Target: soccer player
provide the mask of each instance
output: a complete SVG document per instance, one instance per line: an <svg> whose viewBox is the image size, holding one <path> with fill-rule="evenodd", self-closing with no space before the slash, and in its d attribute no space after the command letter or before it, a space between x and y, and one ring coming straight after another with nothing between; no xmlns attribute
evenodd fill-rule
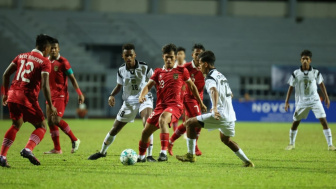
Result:
<svg viewBox="0 0 336 189"><path fill-rule="evenodd" d="M106 157L108 147L112 144L116 137L116 136L128 122L132 122L139 111L144 126L147 119L152 112L153 106L153 98L151 93L146 94L146 99L141 105L138 100L140 95L141 89L145 86L147 81L152 75L153 71L146 63L136 60L135 48L133 44L124 44L122 48L122 56L125 62L118 70L117 81L117 86L113 90L108 100L109 105L112 107L115 105L115 97L122 89L123 91L122 98L124 102L119 112L112 128L106 136L101 148L100 152L96 153L92 155L87 159L91 160L95 160L102 157ZM157 161L152 157L153 141L153 135L150 135L150 145L148 149L147 161L152 162Z"/></svg>
<svg viewBox="0 0 336 189"><path fill-rule="evenodd" d="M200 44L194 44L193 48L192 49L192 56L193 60L183 65L189 72L192 80L195 84L202 99L203 99L203 90L205 83L203 74L198 67L199 67L199 57L198 59L199 54L205 51L204 45ZM192 94L190 90L189 90L187 86L185 92L183 95L183 103L185 110L185 114L184 121L191 117L195 117L202 114L201 113L200 108L198 103L194 96ZM182 122L182 124L174 131L174 133L169 140L168 151L171 156L173 155L173 149L172 151L174 141L178 139L180 136L186 132L186 129ZM202 153L199 149L196 140L196 155L198 156L202 155ZM197 141L201 130L201 128L196 128L197 136Z"/></svg>
<svg viewBox="0 0 336 189"><path fill-rule="evenodd" d="M55 117L49 116L48 108L49 104L46 104L47 108L47 116L50 133L52 139L54 144L54 148L49 151L43 153L46 154L62 154L59 138L59 127L71 139L72 147L71 154L77 151L80 143L79 139L75 137L68 124L62 118L64 114L65 108L69 100L67 76L69 78L72 84L78 95L78 103L80 104L84 102L84 97L79 87L70 64L66 58L62 57L59 53L60 49L58 40L54 38L51 44L51 49L49 59L51 62L50 83L49 82L50 87L53 106L56 107L59 116Z"/></svg>
<svg viewBox="0 0 336 189"><path fill-rule="evenodd" d="M139 102L143 103L147 100L145 96L151 88L155 85L157 93L157 105L153 112L149 117L142 133L141 139L139 142L139 155L138 162L145 162L145 156L146 150L149 145L149 136L153 134L156 130L160 129L161 133L160 135L161 145L161 149L158 161L168 161L167 151L169 136L169 130L170 124L178 120L182 113L181 88L185 81L192 93L196 98L201 107L202 111L206 111L206 107L203 103L195 85L190 78L189 72L186 68L175 65L176 53L176 46L173 44L167 44L162 49L164 64L163 68L159 68L155 69L154 73L146 85L142 90L139 98Z"/></svg>
<svg viewBox="0 0 336 189"><path fill-rule="evenodd" d="M332 151L336 151L336 147L333 145L332 138L332 134L327 122L326 118L326 114L317 91L317 84L319 85L324 96L325 105L329 108L330 102L323 80L322 74L316 69L310 66L312 56L312 52L308 50L304 50L301 54L301 67L293 72L291 76L288 81L289 87L286 98L285 103L285 110L288 111L289 105L289 99L294 87L295 87L295 112L293 116L293 122L289 134L290 144L284 149L289 150L293 150L295 147L295 141L297 134L297 129L302 119L306 119L311 109L312 110L316 118L320 120L323 128L323 132L327 141L328 146L328 150Z"/></svg>
<svg viewBox="0 0 336 189"><path fill-rule="evenodd" d="M181 161L186 162L196 162L195 152L195 148L197 133L195 128L216 129L218 128L220 132L220 137L221 141L233 151L244 163L244 167L254 167L254 165L246 156L243 151L239 148L238 144L231 140L230 137L233 137L235 133L235 126L236 116L232 104L232 93L227 80L225 76L219 72L217 70L214 65L216 57L212 51L205 51L199 55L200 66L202 73L207 75L205 81L205 85L206 89L210 96L212 104L212 109L211 113L202 114L196 117L190 118L184 123L187 129L187 134L188 138L187 141L188 153L181 156L177 155L176 158Z"/></svg>
<svg viewBox="0 0 336 189"><path fill-rule="evenodd" d="M28 158L31 163L35 165L40 165L40 161L35 157L32 151L38 145L45 135L47 125L42 111L38 103L38 96L41 86L44 95L48 103L51 104L48 111L52 116L56 116L57 112L56 107L52 106L50 94L49 82L50 62L47 57L50 51L50 44L52 37L43 34L39 34L36 39L36 48L29 52L20 54L12 61L3 74L2 93L3 97L2 102L4 106L8 105L9 110L12 121L12 125L5 134L0 153L0 165L3 167L10 167L6 158L8 150L14 141L17 133L24 122L29 121L35 128L30 137L24 149L22 149L20 153L24 158ZM8 91L10 76L15 72L16 72L9 90Z"/></svg>

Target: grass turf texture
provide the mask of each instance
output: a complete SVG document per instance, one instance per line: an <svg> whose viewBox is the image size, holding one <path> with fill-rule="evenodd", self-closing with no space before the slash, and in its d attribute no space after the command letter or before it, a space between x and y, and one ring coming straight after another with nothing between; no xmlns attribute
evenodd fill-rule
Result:
<svg viewBox="0 0 336 189"><path fill-rule="evenodd" d="M326 141L319 123L301 123L296 142L296 149L292 151L285 151L288 141L290 123L254 123L236 122L236 136L232 139L237 142L247 155L255 164L256 168L243 168L240 159L219 140L219 131L212 131L202 130L198 144L203 155L197 158L196 163L183 163L170 156L168 162L152 163L138 163L133 166L125 166L120 163L119 158L121 152L127 148L134 149L138 154L138 143L142 129L140 120L130 123L124 127L108 150L107 157L94 161L87 160L88 156L100 150L104 138L113 124L113 120L72 120L66 119L76 136L82 141L78 152L71 154L71 143L69 138L61 132L60 139L63 155L46 155L42 153L54 148L48 130L43 141L34 149L34 154L41 162L41 166L33 166L28 160L21 157L19 153L26 143L33 129L32 125L25 123L17 135L15 140L8 153L7 158L11 168L0 168L0 188L133 188L258 188L335 188L336 166L336 152L327 151ZM181 137L174 143L174 155L181 155L187 152L185 140ZM154 147L153 151L154 159L158 157L160 149L159 131L156 131L154 137ZM11 120L0 121L0 136L2 140L6 130L11 126ZM335 137L336 124L329 124Z"/></svg>

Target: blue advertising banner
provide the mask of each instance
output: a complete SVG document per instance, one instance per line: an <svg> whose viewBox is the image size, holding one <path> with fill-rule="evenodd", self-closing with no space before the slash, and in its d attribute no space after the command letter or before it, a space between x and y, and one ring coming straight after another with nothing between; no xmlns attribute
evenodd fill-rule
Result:
<svg viewBox="0 0 336 189"><path fill-rule="evenodd" d="M272 90L277 91L287 91L289 86L287 83L289 78L294 71L295 70L299 68L299 66L276 65L273 65L271 69L272 85ZM318 69L322 75L324 79L324 83L328 92L336 92L336 67L316 67L316 69ZM313 64L312 66L315 68Z"/></svg>
<svg viewBox="0 0 336 189"><path fill-rule="evenodd" d="M240 102L234 99L233 106L236 113L237 121L250 121L273 122L293 122L293 116L295 108L295 102L293 101L290 102L290 107L287 113L284 108L286 103L283 101L262 101ZM327 117L327 122L336 122L336 102L331 102L329 110L324 106ZM301 121L312 122L320 122L315 117L314 113L311 111L309 114L307 119Z"/></svg>

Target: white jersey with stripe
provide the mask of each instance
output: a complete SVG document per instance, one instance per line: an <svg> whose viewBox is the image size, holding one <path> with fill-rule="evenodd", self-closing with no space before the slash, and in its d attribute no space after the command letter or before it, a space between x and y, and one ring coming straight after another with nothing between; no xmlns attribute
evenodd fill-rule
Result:
<svg viewBox="0 0 336 189"><path fill-rule="evenodd" d="M297 104L304 105L304 104L308 105L316 101L320 100L317 90L318 89L317 84L321 84L323 82L323 78L321 73L316 69L310 66L309 70L302 70L302 68L295 70L292 74L288 81L288 84L293 87L295 87L295 103Z"/></svg>
<svg viewBox="0 0 336 189"><path fill-rule="evenodd" d="M228 82L226 78L223 74L219 72L216 69L212 69L207 75L205 79L205 87L209 95L211 95L210 89L213 87L217 88L218 94L218 98L217 107L218 111L221 115L221 119L227 122L237 121L236 120L236 116L232 103L232 92L229 86ZM212 98L211 100L212 104L213 104Z"/></svg>
<svg viewBox="0 0 336 189"><path fill-rule="evenodd" d="M145 62L142 62L135 60L135 69L129 69L127 68L125 63L119 67L117 77L117 83L123 86L123 90L122 99L126 102L130 104L134 104L139 103L138 101L141 91L146 84L149 79L152 75L154 71L150 68L148 66ZM145 96L152 98L152 94L150 92Z"/></svg>

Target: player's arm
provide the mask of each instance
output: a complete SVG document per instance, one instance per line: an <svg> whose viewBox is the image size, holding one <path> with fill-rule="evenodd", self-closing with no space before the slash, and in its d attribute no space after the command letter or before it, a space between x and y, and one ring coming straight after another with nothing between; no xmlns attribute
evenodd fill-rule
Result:
<svg viewBox="0 0 336 189"><path fill-rule="evenodd" d="M218 120L219 120L220 116L221 117L219 113L217 107L219 94L218 96L218 89L217 91L216 87L211 87L210 90L210 97L213 103L212 108L213 113L214 111L214 118Z"/></svg>
<svg viewBox="0 0 336 189"><path fill-rule="evenodd" d="M294 87L293 86L289 86L286 98L285 103L285 110L287 113L289 106L289 100Z"/></svg>
<svg viewBox="0 0 336 189"><path fill-rule="evenodd" d="M44 96L46 100L49 105L48 107L49 107L51 115L57 115L57 109L53 106L51 98L50 88L49 83L49 73L47 72L42 72L41 75L42 77L41 82L41 86Z"/></svg>
<svg viewBox="0 0 336 189"><path fill-rule="evenodd" d="M115 104L115 98L114 96L118 94L121 90L122 89L122 85L121 84L117 84L117 85L113 90L110 95L108 101L109 104L112 108Z"/></svg>
<svg viewBox="0 0 336 189"><path fill-rule="evenodd" d="M2 100L3 106L5 106L7 105L8 91L10 79L10 76L15 72L17 68L15 64L12 62L7 68L4 73L3 75L2 82L1 93L3 97Z"/></svg>
<svg viewBox="0 0 336 189"><path fill-rule="evenodd" d="M75 74L72 74L68 75L68 76L72 84L78 95L78 103L80 104L84 103L85 98L80 89L77 81L74 75Z"/></svg>
<svg viewBox="0 0 336 189"><path fill-rule="evenodd" d="M330 102L327 92L326 88L323 82L322 81L320 85L319 83L319 85L324 96L324 100L325 104L327 107L328 109L330 106Z"/></svg>
<svg viewBox="0 0 336 189"><path fill-rule="evenodd" d="M187 79L189 80L185 81L192 93L198 102L201 108L202 112L207 112L207 107L204 105L202 100L200 96L197 88L194 83L193 83L191 79Z"/></svg>
<svg viewBox="0 0 336 189"><path fill-rule="evenodd" d="M141 91L139 98L139 102L142 103L145 101L146 101L145 95L148 93L151 88L155 85L155 81L151 79L150 79Z"/></svg>

